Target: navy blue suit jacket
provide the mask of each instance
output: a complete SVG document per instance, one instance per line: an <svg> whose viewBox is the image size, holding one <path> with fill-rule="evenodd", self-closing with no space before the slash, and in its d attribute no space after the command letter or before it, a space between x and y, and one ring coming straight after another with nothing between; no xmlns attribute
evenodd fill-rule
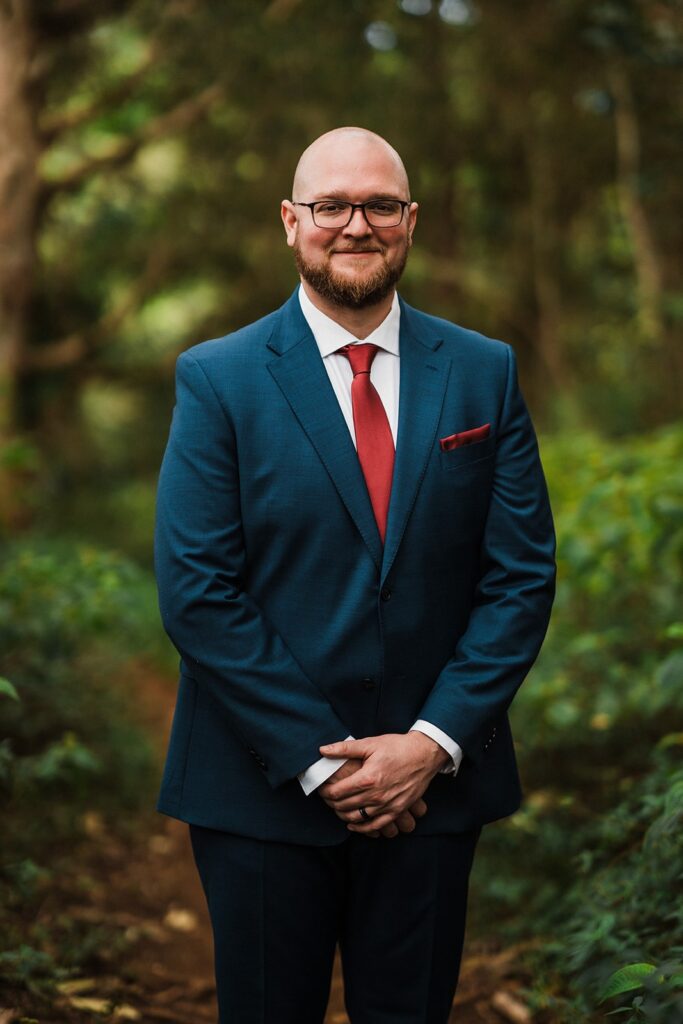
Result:
<svg viewBox="0 0 683 1024"><path fill-rule="evenodd" d="M532 425L519 390L511 347L401 304L399 425L386 543L383 548L352 439L296 293L279 310L229 336L193 346L177 362L177 399L158 489L155 561L163 624L181 656L179 690L158 810L185 821L252 837L324 845L343 841L348 830L316 793L306 798L296 776L319 758L319 745L346 738L407 731L418 717L432 722L460 744L465 754L457 776L436 775L425 795L429 810L417 827L424 834L458 832L513 813L522 797L506 711L543 643L554 591L554 536L548 498ZM444 452L439 438L490 423L488 438Z"/></svg>

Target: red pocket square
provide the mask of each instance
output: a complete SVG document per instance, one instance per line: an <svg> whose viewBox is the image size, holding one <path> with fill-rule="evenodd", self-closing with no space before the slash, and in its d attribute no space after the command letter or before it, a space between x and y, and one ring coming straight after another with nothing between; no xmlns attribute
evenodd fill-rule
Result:
<svg viewBox="0 0 683 1024"><path fill-rule="evenodd" d="M456 448L481 441L490 436L490 422L479 427L457 433L440 439L440 446L442 451L449 451Z"/></svg>

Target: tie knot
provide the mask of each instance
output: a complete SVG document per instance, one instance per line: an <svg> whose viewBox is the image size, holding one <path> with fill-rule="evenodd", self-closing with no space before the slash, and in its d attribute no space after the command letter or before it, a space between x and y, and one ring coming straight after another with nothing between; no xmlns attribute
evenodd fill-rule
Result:
<svg viewBox="0 0 683 1024"><path fill-rule="evenodd" d="M370 373L370 369L374 358L378 350L378 346L371 343L361 343L357 344L347 344L338 351L349 359L354 377L361 373Z"/></svg>

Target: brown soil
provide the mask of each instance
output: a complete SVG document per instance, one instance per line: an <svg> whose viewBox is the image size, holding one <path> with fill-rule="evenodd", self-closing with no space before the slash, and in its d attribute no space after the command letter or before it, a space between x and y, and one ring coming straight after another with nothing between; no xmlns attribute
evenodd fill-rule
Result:
<svg viewBox="0 0 683 1024"><path fill-rule="evenodd" d="M185 825L152 812L126 841L112 835L95 813L85 823L89 837L82 849L73 852L74 876L66 869L61 884L50 893L40 913L45 921L58 915L112 932L111 953L100 951L88 976L66 988L46 1006L44 999L17 992L0 995L0 1024L28 1023L45 1024L82 1024L86 1021L114 1022L136 1020L148 1024L171 1022L178 1024L215 1023L217 1018L213 980L211 928ZM516 991L524 979L518 968L518 950L490 951L469 947L464 961L459 988L451 1019L458 1024L527 1024L534 1020ZM174 699L174 687L168 680L138 663L133 674L142 722L158 740L159 753L163 753ZM344 1010L342 982L337 963L325 1024L349 1024Z"/></svg>

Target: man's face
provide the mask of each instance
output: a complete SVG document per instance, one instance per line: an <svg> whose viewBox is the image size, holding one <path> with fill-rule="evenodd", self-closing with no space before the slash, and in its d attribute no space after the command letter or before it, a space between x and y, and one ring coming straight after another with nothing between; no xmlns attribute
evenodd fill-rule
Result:
<svg viewBox="0 0 683 1024"><path fill-rule="evenodd" d="M374 305L391 293L403 271L411 242L418 205L413 203L405 210L402 222L393 228L369 226L362 210L356 209L347 227L330 229L316 226L310 209L284 201L282 208L288 243L293 250L300 275L322 298L338 306L356 309ZM348 138L334 140L320 148L305 166L293 200L306 203L329 199L360 203L378 199L409 199L404 173L387 148L377 143Z"/></svg>

